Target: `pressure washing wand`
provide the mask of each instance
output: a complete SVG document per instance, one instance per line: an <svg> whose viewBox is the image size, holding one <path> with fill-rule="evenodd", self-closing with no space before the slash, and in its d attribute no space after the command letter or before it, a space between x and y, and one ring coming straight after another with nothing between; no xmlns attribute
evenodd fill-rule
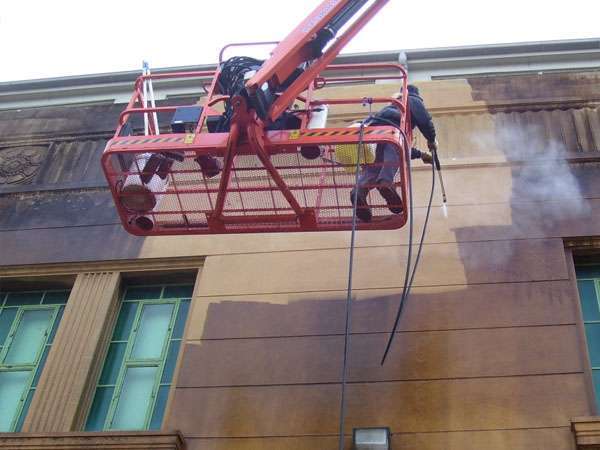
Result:
<svg viewBox="0 0 600 450"><path fill-rule="evenodd" d="M432 152L436 169L438 174L441 188L442 194L443 203L446 204L447 200L446 193L443 181L442 173L441 169L441 165L438 157L437 148L435 148Z"/></svg>

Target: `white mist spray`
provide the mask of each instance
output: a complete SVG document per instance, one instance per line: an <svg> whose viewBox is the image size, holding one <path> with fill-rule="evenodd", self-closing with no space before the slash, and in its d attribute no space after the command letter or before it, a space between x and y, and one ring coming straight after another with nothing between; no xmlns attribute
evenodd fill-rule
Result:
<svg viewBox="0 0 600 450"><path fill-rule="evenodd" d="M510 128L515 127L504 128L500 134L502 148L509 161L521 162L513 171L513 192L512 205L521 202L535 202L539 217L548 225L561 221L574 219L588 214L590 209L587 200L583 197L578 181L565 157L567 150L562 142L547 139L542 128L534 126L520 127L518 132Z"/></svg>
<svg viewBox="0 0 600 450"><path fill-rule="evenodd" d="M582 195L580 184L575 174L577 169L566 160L567 150L564 143L551 139L543 126L517 123L508 123L503 118L509 115L499 115L495 122L495 133L475 132L470 137L472 144L479 148L500 149L511 164L512 192L510 202L513 226L522 229L523 235L530 235L534 229L550 230L556 228L562 221L584 220L590 216L590 207L588 201Z"/></svg>

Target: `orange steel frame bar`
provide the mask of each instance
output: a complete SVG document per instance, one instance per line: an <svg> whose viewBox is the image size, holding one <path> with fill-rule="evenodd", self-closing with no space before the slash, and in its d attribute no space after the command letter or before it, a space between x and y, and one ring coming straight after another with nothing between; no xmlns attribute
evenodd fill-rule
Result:
<svg viewBox="0 0 600 450"><path fill-rule="evenodd" d="M348 5L349 1L339 0L326 0L320 5L283 40L277 46L273 51L272 55L246 84L250 92L257 89L265 83L272 83L283 82L300 64L309 59L307 55L313 36ZM368 9L358 17L306 71L292 83L272 105L269 114L270 120L275 120L297 97L301 92L305 91L315 78L329 66L347 43L387 4L389 0L375 0Z"/></svg>

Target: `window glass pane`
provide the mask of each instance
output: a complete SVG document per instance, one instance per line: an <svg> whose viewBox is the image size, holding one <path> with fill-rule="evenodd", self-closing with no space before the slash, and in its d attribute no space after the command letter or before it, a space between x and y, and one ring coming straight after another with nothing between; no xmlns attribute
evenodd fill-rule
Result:
<svg viewBox="0 0 600 450"><path fill-rule="evenodd" d="M21 413L18 422L15 427L14 431L17 432L21 431L23 423L28 411L32 398L34 394L35 390L30 390L28 394L24 405L21 411Z"/></svg>
<svg viewBox="0 0 600 450"><path fill-rule="evenodd" d="M161 357L165 341L168 336L171 317L174 308L174 304L151 304L144 305L141 316L137 335L132 354L132 357L136 359L156 359Z"/></svg>
<svg viewBox="0 0 600 450"><path fill-rule="evenodd" d="M125 296L125 300L148 300L159 299L162 291L162 286L155 286L153 287L139 287L127 288Z"/></svg>
<svg viewBox="0 0 600 450"><path fill-rule="evenodd" d="M179 351L180 345L180 341L171 341L168 352L161 381L161 383L169 383L171 382L177 359Z"/></svg>
<svg viewBox="0 0 600 450"><path fill-rule="evenodd" d="M125 341L129 339L129 335L133 326L134 321L138 303L123 303L121 308L115 329L114 335L112 340L117 341Z"/></svg>
<svg viewBox="0 0 600 450"><path fill-rule="evenodd" d="M583 317L584 321L589 321L600 320L600 313L594 280L585 280L583 281L578 281L578 285L582 308Z"/></svg>
<svg viewBox="0 0 600 450"><path fill-rule="evenodd" d="M85 431L102 431L110 405L114 390L114 387L101 387L96 390L95 398L92 405L85 429Z"/></svg>
<svg viewBox="0 0 600 450"><path fill-rule="evenodd" d="M144 429L148 411L152 404L152 393L158 368L156 367L130 367L127 370L116 410L110 429L133 430Z"/></svg>
<svg viewBox="0 0 600 450"><path fill-rule="evenodd" d="M590 360L593 367L600 367L600 324L585 324L585 329L588 345Z"/></svg>
<svg viewBox="0 0 600 450"><path fill-rule="evenodd" d="M160 429L168 397L170 386L161 386L159 389L156 400L152 417L150 424L149 429L157 430Z"/></svg>
<svg viewBox="0 0 600 450"><path fill-rule="evenodd" d="M43 292L21 292L19 293L9 293L7 298L6 305L8 306L33 305L40 304L42 298Z"/></svg>
<svg viewBox="0 0 600 450"><path fill-rule="evenodd" d="M52 344L53 342L58 328L64 312L64 306L60 306L58 309L57 316L55 320L51 331L47 341L48 344Z"/></svg>
<svg viewBox="0 0 600 450"><path fill-rule="evenodd" d="M16 308L4 308L0 314L0 347L4 342L9 332L13 321L18 309Z"/></svg>
<svg viewBox="0 0 600 450"><path fill-rule="evenodd" d="M596 397L596 401L599 406L600 404L600 370L593 370L592 372L594 388Z"/></svg>
<svg viewBox="0 0 600 450"><path fill-rule="evenodd" d="M44 367L50 348L50 346L46 345L43 353L38 364L32 385L32 387L36 387Z"/></svg>
<svg viewBox="0 0 600 450"><path fill-rule="evenodd" d="M110 345L99 383L101 385L112 385L116 384L117 378L121 367L127 344L125 343L114 343Z"/></svg>
<svg viewBox="0 0 600 450"><path fill-rule="evenodd" d="M600 265L593 265L589 266L577 266L576 269L577 278L600 278Z"/></svg>
<svg viewBox="0 0 600 450"><path fill-rule="evenodd" d="M67 302L70 292L71 291L54 291L52 292L47 292L44 297L42 303L45 304L64 304Z"/></svg>
<svg viewBox="0 0 600 450"><path fill-rule="evenodd" d="M189 308L189 301L182 301L180 304L173 332L173 338L181 338L183 334L186 320Z"/></svg>
<svg viewBox="0 0 600 450"><path fill-rule="evenodd" d="M189 310L193 285L178 285L174 286L151 286L129 288L125 290L121 307L109 349L99 380L95 399L89 415L86 430L123 430L160 429L169 393L169 389L181 344L181 339ZM152 366L139 367L135 365L141 361ZM108 398L107 387L114 398Z"/></svg>
<svg viewBox="0 0 600 450"><path fill-rule="evenodd" d="M180 285L178 286L166 286L164 291L163 298L167 299L168 298L177 298L175 299L191 298L193 290L193 285Z"/></svg>
<svg viewBox="0 0 600 450"><path fill-rule="evenodd" d="M12 431L11 427L19 407L21 398L24 393L30 375L30 371L9 371L7 372L0 372L0 432L5 432Z"/></svg>
<svg viewBox="0 0 600 450"><path fill-rule="evenodd" d="M34 364L39 351L44 343L49 326L53 311L48 309L42 310L28 310L23 313L13 340L4 361L5 364Z"/></svg>

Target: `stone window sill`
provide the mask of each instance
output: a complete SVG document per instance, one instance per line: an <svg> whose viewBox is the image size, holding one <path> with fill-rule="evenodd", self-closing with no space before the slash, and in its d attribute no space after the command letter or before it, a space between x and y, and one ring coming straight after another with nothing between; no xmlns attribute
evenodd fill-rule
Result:
<svg viewBox="0 0 600 450"><path fill-rule="evenodd" d="M600 450L600 416L590 416L588 417L579 417L571 419L571 428L575 438L576 446L577 450Z"/></svg>

